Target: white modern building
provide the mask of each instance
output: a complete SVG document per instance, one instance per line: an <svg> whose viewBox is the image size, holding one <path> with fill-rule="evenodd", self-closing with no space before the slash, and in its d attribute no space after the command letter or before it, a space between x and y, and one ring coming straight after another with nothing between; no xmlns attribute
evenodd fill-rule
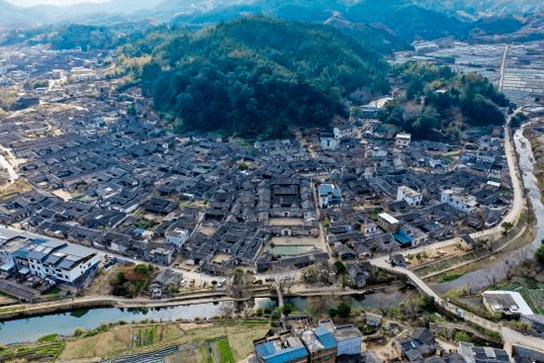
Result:
<svg viewBox="0 0 544 363"><path fill-rule="evenodd" d="M74 284L79 281L81 277L85 275L96 267L100 261L98 254L92 250L84 247L69 244L60 241L42 240L34 240L30 246L26 247L19 251L25 254L31 274L36 275L44 279L48 278L52 280L70 284Z"/></svg>
<svg viewBox="0 0 544 363"><path fill-rule="evenodd" d="M318 192L319 204L320 208L326 208L332 206L336 206L340 204L342 199L341 190L332 184L321 184L318 188Z"/></svg>
<svg viewBox="0 0 544 363"><path fill-rule="evenodd" d="M404 186L400 186L397 191L397 196L396 201L400 201L404 200L409 205L413 207L421 204L422 200L422 194L408 187Z"/></svg>
<svg viewBox="0 0 544 363"><path fill-rule="evenodd" d="M404 133L400 133L396 135L396 139L395 146L396 148L403 149L408 148L409 144L410 146L411 138L411 134Z"/></svg>
<svg viewBox="0 0 544 363"><path fill-rule="evenodd" d="M172 231L167 232L165 233L166 239L168 243L173 245L177 248L181 248L189 238L190 235L188 230L177 228Z"/></svg>
<svg viewBox="0 0 544 363"><path fill-rule="evenodd" d="M332 134L330 135L323 135L320 137L320 141L321 147L323 150L336 150L338 146L338 141Z"/></svg>
<svg viewBox="0 0 544 363"><path fill-rule="evenodd" d="M499 313L510 316L532 315L534 314L532 310L519 292L509 291L485 291L483 294L483 303L490 312L495 313Z"/></svg>
<svg viewBox="0 0 544 363"><path fill-rule="evenodd" d="M470 215L472 215L476 209L478 205L477 201L475 196L464 193L460 190L456 189L447 189L442 191L441 196L441 202L449 205Z"/></svg>
<svg viewBox="0 0 544 363"><path fill-rule="evenodd" d="M356 138L360 137L360 135L359 131L356 126L350 125L346 125L348 126L336 127L333 130L334 137L337 139L350 138Z"/></svg>

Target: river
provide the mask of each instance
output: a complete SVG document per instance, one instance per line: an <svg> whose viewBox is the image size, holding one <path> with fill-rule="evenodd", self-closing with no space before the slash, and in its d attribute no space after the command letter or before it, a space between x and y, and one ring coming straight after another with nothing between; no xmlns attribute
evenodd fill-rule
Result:
<svg viewBox="0 0 544 363"><path fill-rule="evenodd" d="M507 257L497 261L484 269L468 273L453 281L445 283L430 284L430 287L439 294L443 294L450 290L461 289L470 286L474 291L478 290L482 290L489 286L490 282L487 276L494 275L497 282L506 278L504 266L504 261L507 260L510 265L517 265L524 261L526 257L532 257L544 238L544 207L541 201L541 193L537 185L537 180L533 173L534 167L534 156L532 151L530 142L523 135L523 128L519 128L514 134L514 142L515 148L519 156L519 168L521 172L524 190L533 207L537 222L537 232L534 241L530 244L511 254Z"/></svg>
<svg viewBox="0 0 544 363"><path fill-rule="evenodd" d="M5 345L26 342L34 342L45 335L56 334L63 336L72 336L78 327L88 331L94 330L103 324L117 323L123 321L127 323L140 322L147 320L161 321L192 320L196 318L203 319L210 319L216 316L220 316L231 309L222 309L231 302L224 302L217 304L213 303L165 308L143 308L137 309L103 308L84 309L70 312L33 317L0 322L0 344ZM316 305L321 305L325 308L337 306L340 301L345 300L349 301L354 308L385 308L396 305L406 297L405 293L394 289L387 291L361 295L357 297L295 298L290 298L285 300L293 303L299 311L310 313ZM255 299L255 308L277 307L277 301L267 298Z"/></svg>
<svg viewBox="0 0 544 363"><path fill-rule="evenodd" d="M87 331L93 330L104 324L116 323L122 321L129 323L147 320L164 321L173 321L181 319L192 320L196 318L209 319L222 314L222 306L230 303L220 303L216 305L211 303L205 304L156 309L152 308L133 309L105 308L87 309L64 313L6 321L0 323L0 344L4 345L25 342L33 342L44 336L51 334L57 334L63 336L72 336L77 328L81 328Z"/></svg>

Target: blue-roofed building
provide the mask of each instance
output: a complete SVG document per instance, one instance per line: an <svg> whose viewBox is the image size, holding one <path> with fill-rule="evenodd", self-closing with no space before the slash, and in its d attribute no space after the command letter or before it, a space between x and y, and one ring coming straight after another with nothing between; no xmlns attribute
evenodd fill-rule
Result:
<svg viewBox="0 0 544 363"><path fill-rule="evenodd" d="M324 327L320 326L315 331L316 336L326 349L331 349L336 348L337 344L333 334Z"/></svg>
<svg viewBox="0 0 544 363"><path fill-rule="evenodd" d="M315 329L307 329L300 332L299 335L301 338L309 353L309 363L334 363L336 360L336 351L337 345L332 333L323 327L319 327Z"/></svg>
<svg viewBox="0 0 544 363"><path fill-rule="evenodd" d="M349 355L361 355L362 334L356 327L349 325L335 327L331 319L321 320L320 324L321 332L327 331L332 334L336 342L336 356Z"/></svg>
<svg viewBox="0 0 544 363"><path fill-rule="evenodd" d="M254 342L254 347L255 355L259 363L308 363L309 353L300 338L289 333L287 333L279 336Z"/></svg>

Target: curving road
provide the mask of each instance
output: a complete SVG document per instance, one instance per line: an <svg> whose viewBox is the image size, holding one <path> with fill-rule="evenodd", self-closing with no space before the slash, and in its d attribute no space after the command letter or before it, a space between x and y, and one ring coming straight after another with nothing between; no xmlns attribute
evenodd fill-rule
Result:
<svg viewBox="0 0 544 363"><path fill-rule="evenodd" d="M425 294L434 298L436 303L452 313L463 318L463 319L486 329L500 333L506 346L519 345L539 351L544 352L544 340L540 338L525 335L496 323L482 318L474 314L456 306L443 299L413 272L405 268L393 267L387 262L387 258L383 257L372 262L374 266L393 272L404 275L408 278Z"/></svg>
<svg viewBox="0 0 544 363"><path fill-rule="evenodd" d="M528 198L531 200L537 220L537 235L532 244L521 248L532 254L544 237L544 206L541 201L541 193L538 187L533 171L534 158L529 142L523 135L523 129L518 129L514 136L515 147L520 156L519 171L516 167L513 144L509 132L506 133L505 144L506 155L514 188L514 203L512 209L504 219L511 222L519 218L519 213L523 209L524 201L522 191L522 182ZM544 339L525 335L509 328L477 316L444 300L413 272L404 268L392 267L388 262L387 256L371 260L374 266L405 275L424 293L435 298L435 301L449 311L477 325L501 334L507 348L513 345L518 345L544 352ZM482 280L484 284L489 283L484 275L489 271L477 271L466 275L456 281L467 279L473 284ZM486 233L493 233L489 229Z"/></svg>

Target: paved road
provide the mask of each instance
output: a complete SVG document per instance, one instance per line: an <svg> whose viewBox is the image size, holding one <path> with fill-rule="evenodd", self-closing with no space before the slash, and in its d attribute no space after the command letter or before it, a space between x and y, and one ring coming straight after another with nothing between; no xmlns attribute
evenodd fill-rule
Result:
<svg viewBox="0 0 544 363"><path fill-rule="evenodd" d="M373 265L382 269L398 273L406 276L426 295L434 297L436 303L452 313L457 315L468 321L486 329L500 333L506 346L521 345L535 350L544 352L544 340L536 337L528 336L496 323L482 318L471 313L448 302L443 299L415 274L411 271L405 268L393 267L387 262L387 257L373 260Z"/></svg>
<svg viewBox="0 0 544 363"><path fill-rule="evenodd" d="M500 74L499 86L498 87L499 91L502 92L503 87L504 83L504 79L506 64L506 60L509 47L509 45L506 45L503 55L502 60Z"/></svg>

